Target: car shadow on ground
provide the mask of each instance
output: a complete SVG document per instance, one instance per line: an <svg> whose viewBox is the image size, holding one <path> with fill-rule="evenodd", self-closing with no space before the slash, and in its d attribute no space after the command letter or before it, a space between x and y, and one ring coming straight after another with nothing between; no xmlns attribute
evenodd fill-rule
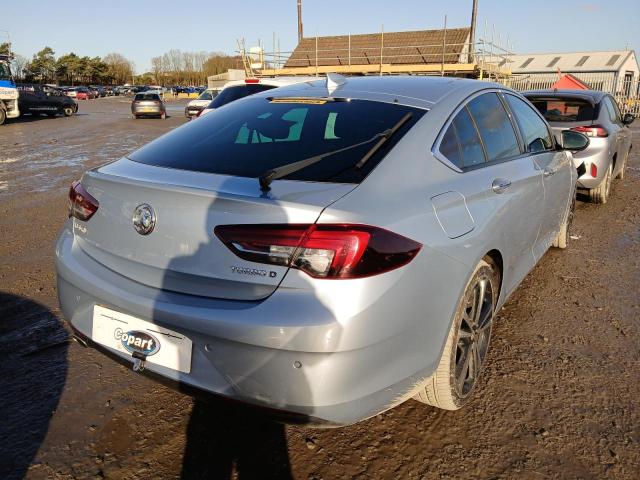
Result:
<svg viewBox="0 0 640 480"><path fill-rule="evenodd" d="M69 337L60 320L44 306L26 298L0 291L0 363L2 370L0 378L0 477L4 480L23 479L48 431L50 419L56 409L65 384L67 372L67 352Z"/></svg>

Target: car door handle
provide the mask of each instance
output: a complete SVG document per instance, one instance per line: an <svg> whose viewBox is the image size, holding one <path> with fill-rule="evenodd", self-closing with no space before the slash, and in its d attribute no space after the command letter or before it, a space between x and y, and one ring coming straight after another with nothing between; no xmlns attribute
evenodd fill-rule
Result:
<svg viewBox="0 0 640 480"><path fill-rule="evenodd" d="M492 183L492 189L496 194L500 194L502 193L511 186L511 181L507 179L500 178L496 178Z"/></svg>
<svg viewBox="0 0 640 480"><path fill-rule="evenodd" d="M556 172L557 174L557 169L546 167L543 172L543 175L546 177L554 175Z"/></svg>

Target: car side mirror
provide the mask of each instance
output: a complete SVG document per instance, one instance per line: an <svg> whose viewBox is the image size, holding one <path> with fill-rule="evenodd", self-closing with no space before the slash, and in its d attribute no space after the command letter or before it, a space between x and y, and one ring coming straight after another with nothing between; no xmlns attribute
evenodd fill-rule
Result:
<svg viewBox="0 0 640 480"><path fill-rule="evenodd" d="M582 151L586 149L589 146L590 142L589 138L585 135L581 133L569 130L564 130L561 134L561 150L567 150L575 152Z"/></svg>
<svg viewBox="0 0 640 480"><path fill-rule="evenodd" d="M630 125L635 120L635 116L634 115L630 113L626 113L623 117L622 122L624 125Z"/></svg>

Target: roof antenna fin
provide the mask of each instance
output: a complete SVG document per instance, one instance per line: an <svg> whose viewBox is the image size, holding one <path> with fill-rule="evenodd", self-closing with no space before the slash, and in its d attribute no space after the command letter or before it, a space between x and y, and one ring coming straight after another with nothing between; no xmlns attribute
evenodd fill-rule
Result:
<svg viewBox="0 0 640 480"><path fill-rule="evenodd" d="M329 95L332 95L335 90L340 86L347 82L347 78L339 74L335 73L327 73L326 80L326 87Z"/></svg>

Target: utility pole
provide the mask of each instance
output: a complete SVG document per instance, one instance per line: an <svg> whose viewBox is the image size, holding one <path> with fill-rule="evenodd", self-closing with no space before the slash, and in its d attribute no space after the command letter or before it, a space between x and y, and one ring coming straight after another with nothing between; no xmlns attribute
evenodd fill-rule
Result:
<svg viewBox="0 0 640 480"><path fill-rule="evenodd" d="M303 37L303 33L302 12L302 0L297 0L297 4L298 26L298 41L299 45L302 41Z"/></svg>
<svg viewBox="0 0 640 480"><path fill-rule="evenodd" d="M475 38L476 32L477 12L477 8L478 0L473 0L472 15L471 19L470 34L470 46L469 50L471 62L475 62Z"/></svg>

